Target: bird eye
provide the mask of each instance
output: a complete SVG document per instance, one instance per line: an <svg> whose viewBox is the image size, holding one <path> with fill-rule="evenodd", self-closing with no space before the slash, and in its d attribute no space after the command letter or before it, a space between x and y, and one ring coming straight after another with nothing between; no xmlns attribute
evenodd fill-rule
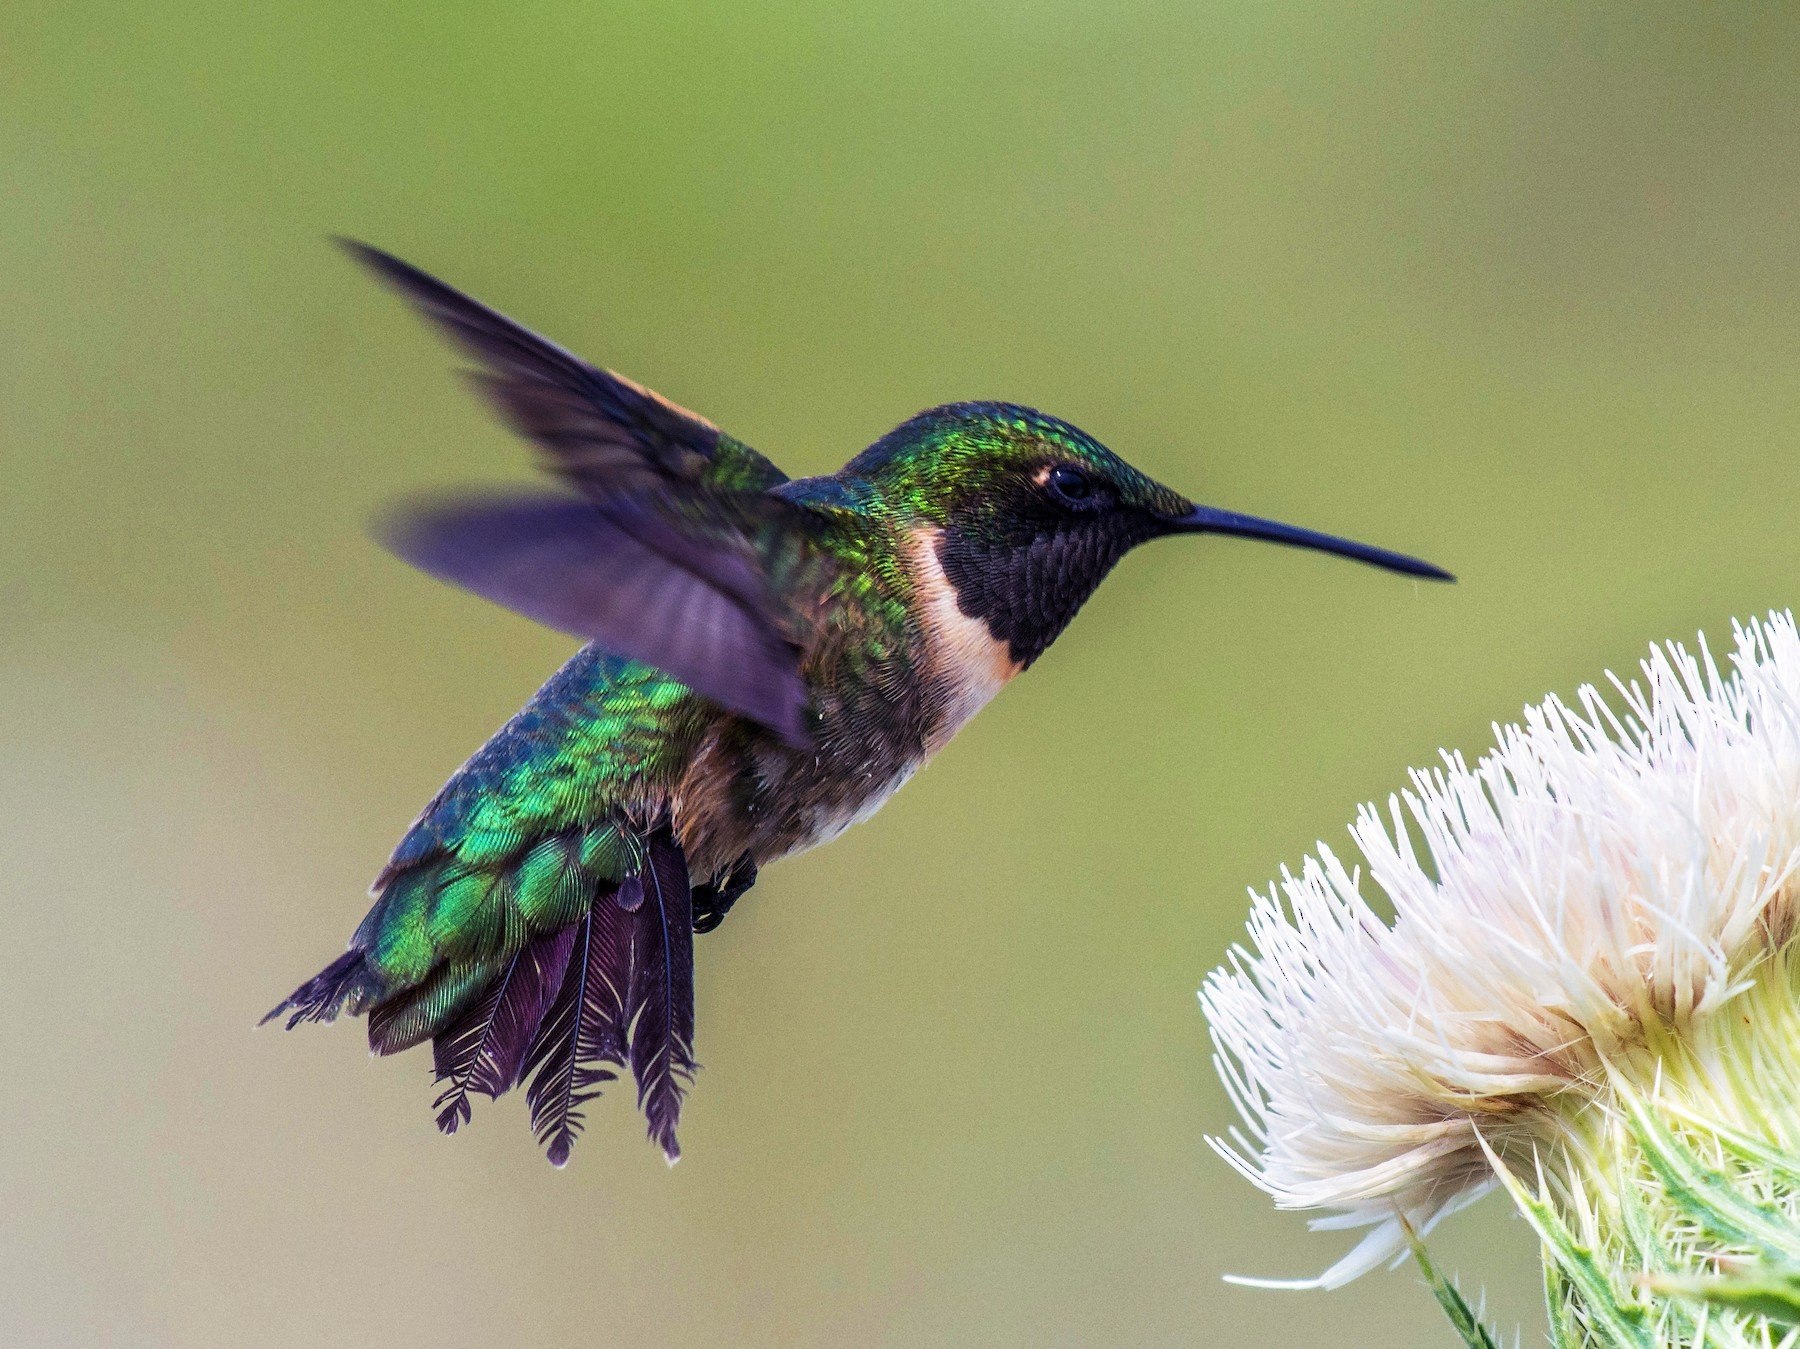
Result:
<svg viewBox="0 0 1800 1349"><path fill-rule="evenodd" d="M1092 504L1096 494L1096 485L1091 477L1080 469L1069 464L1057 464L1050 469L1044 481L1051 494L1065 504L1079 508Z"/></svg>

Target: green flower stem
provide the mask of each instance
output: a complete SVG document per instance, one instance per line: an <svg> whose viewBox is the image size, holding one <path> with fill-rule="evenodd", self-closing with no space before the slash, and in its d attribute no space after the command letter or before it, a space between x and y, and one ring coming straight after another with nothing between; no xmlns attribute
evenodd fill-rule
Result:
<svg viewBox="0 0 1800 1349"><path fill-rule="evenodd" d="M1443 1276L1430 1259L1427 1250L1410 1223L1404 1223L1406 1241L1426 1283L1460 1337L1467 1349L1499 1349L1499 1339L1482 1320L1479 1309L1471 1307L1455 1284Z"/></svg>

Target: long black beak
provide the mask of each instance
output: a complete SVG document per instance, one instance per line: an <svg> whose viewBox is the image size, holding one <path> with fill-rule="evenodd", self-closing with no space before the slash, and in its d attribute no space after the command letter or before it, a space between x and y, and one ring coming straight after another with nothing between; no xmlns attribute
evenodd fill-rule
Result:
<svg viewBox="0 0 1800 1349"><path fill-rule="evenodd" d="M1440 581L1455 581L1451 573L1419 559L1334 536L1266 519L1214 508L1202 506L1169 521L1170 532L1224 534L1265 540L1334 554L1400 573Z"/></svg>

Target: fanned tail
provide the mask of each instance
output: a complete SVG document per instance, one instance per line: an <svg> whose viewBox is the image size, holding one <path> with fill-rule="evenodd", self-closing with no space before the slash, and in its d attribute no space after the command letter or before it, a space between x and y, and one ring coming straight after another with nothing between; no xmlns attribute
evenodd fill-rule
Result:
<svg viewBox="0 0 1800 1349"><path fill-rule="evenodd" d="M389 1054L430 1039L440 1092L434 1104L438 1129L451 1134L472 1118L472 1095L498 1096L525 1082L532 1128L553 1165L565 1165L584 1126L583 1108L629 1065L650 1135L671 1163L678 1159L677 1125L684 1096L694 1077L693 900L685 857L666 822L641 835L615 821L586 831L550 835L513 854L505 866L475 866L438 855L406 860L384 876L379 899L345 954L299 988L264 1020L287 1014L289 1025L367 1011L371 1048Z"/></svg>
<svg viewBox="0 0 1800 1349"><path fill-rule="evenodd" d="M613 1069L631 1066L650 1134L672 1164L680 1155L676 1132L683 1095L697 1068L693 1055L692 910L685 859L667 828L660 828L648 838L639 867L611 895L601 897L577 927L574 951L554 1006L545 1017L524 1067L534 1075L528 1093L533 1128L553 1165L565 1165L584 1124L582 1107L618 1076Z"/></svg>

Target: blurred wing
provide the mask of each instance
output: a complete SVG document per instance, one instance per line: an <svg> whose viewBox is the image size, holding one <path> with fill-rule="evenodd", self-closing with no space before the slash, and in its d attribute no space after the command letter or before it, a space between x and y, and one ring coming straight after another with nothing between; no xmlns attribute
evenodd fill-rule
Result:
<svg viewBox="0 0 1800 1349"><path fill-rule="evenodd" d="M630 380L594 366L415 267L368 245L345 239L345 249L403 295L484 368L471 377L512 428L545 451L544 466L595 499L659 484L684 483L738 491L762 491L788 480L769 460L699 417Z"/></svg>
<svg viewBox="0 0 1800 1349"><path fill-rule="evenodd" d="M385 543L405 561L528 617L657 668L726 708L765 725L795 746L807 743L806 689L798 668L799 650L787 636L766 575L743 529L742 503L698 499L676 502L627 497L597 504L549 493L455 498L408 508L390 517L380 531ZM768 510L784 510L786 504L767 498Z"/></svg>

